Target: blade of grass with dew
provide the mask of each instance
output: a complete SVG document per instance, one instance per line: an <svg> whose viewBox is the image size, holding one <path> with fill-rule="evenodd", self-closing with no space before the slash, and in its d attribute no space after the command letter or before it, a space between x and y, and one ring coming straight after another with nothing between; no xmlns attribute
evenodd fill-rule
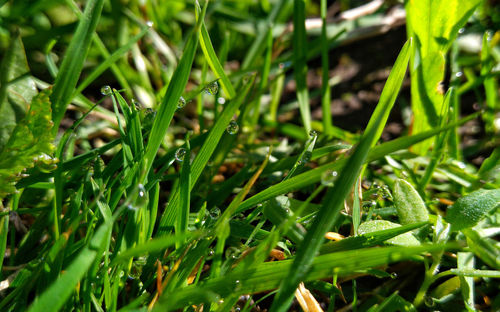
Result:
<svg viewBox="0 0 500 312"><path fill-rule="evenodd" d="M197 285L189 286L180 289L176 289L171 293L164 294L153 311L167 311L182 307L189 304L197 304L203 302L211 302L213 297L223 298L232 294L252 294L271 290L277 288L282 280L286 279L293 264L293 259L263 263L259 267L233 272L219 278L215 278ZM423 252L432 252L443 250L444 245L429 245L420 247L390 247L372 248L350 251L338 252L319 256L315 258L310 269L305 276L305 281L314 280L331 276L335 271L346 275L355 271L408 259Z"/></svg>
<svg viewBox="0 0 500 312"><path fill-rule="evenodd" d="M203 232L198 232L194 233L185 233L168 236L163 237L150 240L145 243L128 249L121 253L113 259L112 265L128 261L130 258L140 256L157 252L162 251L169 247L173 246L177 243L185 241L187 239L195 239L202 236Z"/></svg>
<svg viewBox="0 0 500 312"><path fill-rule="evenodd" d="M327 0L321 0L320 7L322 23L321 36L321 50L322 72L321 100L322 110L322 116L324 131L327 135L331 135L333 130L332 128L331 107L331 90L329 84L329 61L327 29L326 24L327 4Z"/></svg>
<svg viewBox="0 0 500 312"><path fill-rule="evenodd" d="M308 47L307 42L305 26L305 0L294 0L293 21L294 28L293 35L293 45L294 75L296 83L296 93L303 125L307 134L311 131L311 116L309 102L309 96L307 86L307 60L306 56Z"/></svg>
<svg viewBox="0 0 500 312"><path fill-rule="evenodd" d="M398 227L381 230L350 237L337 241L329 242L321 246L319 254L323 254L342 251L366 248L382 244L383 242L400 235L422 227L429 222L419 222Z"/></svg>
<svg viewBox="0 0 500 312"><path fill-rule="evenodd" d="M217 78L219 78L223 89L227 98L230 99L235 98L236 94L235 90L231 82L225 73L223 68L219 61L211 42L208 32L205 25L203 20L201 27L199 31L200 41L200 46L210 67L215 74Z"/></svg>
<svg viewBox="0 0 500 312"><path fill-rule="evenodd" d="M213 153L217 147L219 140L226 131L227 126L239 108L247 98L248 93L253 86L255 76L252 76L248 84L244 85L238 96L229 102L210 131L197 156L191 166L191 181L190 190L192 190L197 181ZM157 235L162 235L170 231L175 221L175 216L179 202L179 194L175 193L165 210L164 214L162 215Z"/></svg>
<svg viewBox="0 0 500 312"><path fill-rule="evenodd" d="M271 307L270 311L286 311L291 303L296 288L304 278L323 240L324 234L330 229L342 207L345 198L355 182L372 146L378 141L400 89L405 75L410 55L411 39L404 45L392 69L382 93L378 104L367 126L365 133L359 143L352 156L347 159L347 163L342 170L338 179L341 183L335 183L324 198L322 207L300 246L295 257L294 262L289 272L289 277L283 281Z"/></svg>
<svg viewBox="0 0 500 312"><path fill-rule="evenodd" d="M182 165L179 184L180 203L178 206L179 210L177 213L175 232L180 234L182 233L186 233L188 229L188 221L190 209L190 201L191 169L191 151L189 143L189 133L187 133L185 141L185 155L182 161ZM178 249L181 245L177 244Z"/></svg>
<svg viewBox="0 0 500 312"><path fill-rule="evenodd" d="M98 21L100 17L103 6L103 0L89 0L86 4L85 10L65 55L53 87L53 91L50 98L51 99L54 125L53 131L57 131L60 123L65 113L67 107L72 99L73 93L78 81L87 54L89 49L92 37L97 26Z"/></svg>
<svg viewBox="0 0 500 312"><path fill-rule="evenodd" d="M344 166L347 161L344 159L326 164L296 176L290 179L271 186L248 199L243 202L238 208L236 212L240 213L254 206L259 203L276 196L300 189L311 184L319 182L324 171L329 170L333 170L338 171ZM368 155L367 162L375 160L397 151L408 148L414 144L422 141L442 132L455 127L473 119L477 118L478 114L474 113L456 123L448 125L444 128L431 130L414 135L399 138L376 146L372 148Z"/></svg>
<svg viewBox="0 0 500 312"><path fill-rule="evenodd" d="M143 183L151 169L154 159L169 126L174 114L177 109L178 102L187 84L190 75L191 69L198 44L198 30L205 15L208 2L206 2L194 30L187 42L182 56L169 84L165 95L159 108L150 133L149 140L144 153L143 164L140 181ZM198 5L195 10L199 10Z"/></svg>

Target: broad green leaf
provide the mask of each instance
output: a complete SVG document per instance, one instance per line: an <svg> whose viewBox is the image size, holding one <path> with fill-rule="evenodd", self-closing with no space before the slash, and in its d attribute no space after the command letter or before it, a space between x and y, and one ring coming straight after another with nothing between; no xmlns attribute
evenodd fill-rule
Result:
<svg viewBox="0 0 500 312"><path fill-rule="evenodd" d="M90 46L91 40L100 17L104 0L89 0L86 5L85 10L81 18L75 33L67 50L55 81L53 88L53 92L51 96L51 101L53 113L53 119L56 131L65 113L67 107L71 100L86 58Z"/></svg>
<svg viewBox="0 0 500 312"><path fill-rule="evenodd" d="M400 222L403 225L429 220L428 212L424 202L418 193L413 187L410 183L402 179L398 179L395 183L393 195L395 204L398 214Z"/></svg>
<svg viewBox="0 0 500 312"><path fill-rule="evenodd" d="M33 166L37 159L41 169L45 164L52 165L52 159L49 155L54 151L53 141L52 130L53 124L51 120L52 116L49 97L51 89L46 89L33 98L26 116L20 121L13 130L6 146L0 154L0 198L15 191L14 185L21 177L22 171Z"/></svg>
<svg viewBox="0 0 500 312"><path fill-rule="evenodd" d="M439 115L443 101L443 92L440 85L444 79L446 54L452 43L458 34L458 30L465 24L474 11L480 0L463 1L459 0L408 0L406 4L408 37L415 38L411 59L411 86L412 106L414 117L412 130L415 135L439 125ZM426 153L431 143L429 140L413 147L419 153Z"/></svg>
<svg viewBox="0 0 500 312"><path fill-rule="evenodd" d="M343 183L335 183L324 198L322 207L298 249L294 262L290 269L288 278L284 280L276 297L271 307L271 311L286 311L291 303L298 284L302 281L322 243L324 234L331 228L343 206L344 201L358 178L361 168L367 159L368 153L378 140L382 132L400 89L407 68L412 40L408 40L403 47L394 65L383 90L378 104L368 124L365 132L353 154L348 159L338 178Z"/></svg>
<svg viewBox="0 0 500 312"><path fill-rule="evenodd" d="M29 74L29 70L22 40L18 33L11 38L10 44L8 50L4 52L0 69L0 114L1 118L0 127L0 151L2 151L6 145L8 140L17 124L25 115L31 102L33 97L38 93L33 79Z"/></svg>
<svg viewBox="0 0 500 312"><path fill-rule="evenodd" d="M367 234L373 232L401 227L401 225L385 220L371 220L360 224L358 229L358 233L363 234ZM403 234L399 235L385 241L387 243L392 245L405 246L419 246L420 242L410 233L408 232Z"/></svg>
<svg viewBox="0 0 500 312"><path fill-rule="evenodd" d="M488 212L500 206L500 189L492 190L487 190L481 189L460 198L447 210L446 221L450 223L452 232L472 227L478 223Z"/></svg>

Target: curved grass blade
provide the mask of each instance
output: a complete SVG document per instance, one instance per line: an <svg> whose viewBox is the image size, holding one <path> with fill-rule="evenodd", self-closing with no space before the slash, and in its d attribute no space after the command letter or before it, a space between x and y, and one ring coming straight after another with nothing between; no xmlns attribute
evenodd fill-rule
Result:
<svg viewBox="0 0 500 312"><path fill-rule="evenodd" d="M236 93L233 86L231 82L225 73L223 68L218 59L213 47L207 30L204 22L203 21L200 30L200 46L210 67L219 79L227 98L231 99L235 97Z"/></svg>
<svg viewBox="0 0 500 312"><path fill-rule="evenodd" d="M378 104L369 122L365 132L352 156L348 159L346 165L341 172L338 180L343 183L336 183L332 189L328 192L323 202L324 203L315 220L300 246L289 272L288 278L283 281L271 307L271 311L286 311L290 305L298 285L305 277L319 248L323 241L324 234L330 229L343 205L344 200L351 190L353 185L357 179L360 171L367 158L369 151L379 138L382 132L392 107L400 90L406 71L410 55L411 39L403 47L392 69L382 93Z"/></svg>

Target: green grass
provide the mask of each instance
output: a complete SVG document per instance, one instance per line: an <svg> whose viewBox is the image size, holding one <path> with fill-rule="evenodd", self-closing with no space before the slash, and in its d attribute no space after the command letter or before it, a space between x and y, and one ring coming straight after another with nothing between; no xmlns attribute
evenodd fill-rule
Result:
<svg viewBox="0 0 500 312"><path fill-rule="evenodd" d="M443 11L443 3L406 1L408 35L406 42L374 32L395 4L387 4L375 12L343 21L334 16L336 6L324 0L203 1L43 1L0 1L0 311L205 311L302 310L297 295L319 303L325 311L500 310L500 250L498 236L500 225L500 188L498 79L500 30L498 13L486 2L473 1L465 7L452 0ZM373 113L367 114L368 103L354 113L357 124L348 124L333 106L358 96L363 85L378 91ZM383 57L391 66L379 64L372 46L379 39L385 48ZM355 1L339 1L341 11L357 8ZM401 128L394 139L386 139L394 122ZM339 241L326 241L325 233L341 234ZM344 75L358 67L365 77ZM444 78L444 90L437 92L434 86ZM312 28L313 18L323 24ZM361 53L365 61L353 61ZM337 70L339 62L347 71Z"/></svg>

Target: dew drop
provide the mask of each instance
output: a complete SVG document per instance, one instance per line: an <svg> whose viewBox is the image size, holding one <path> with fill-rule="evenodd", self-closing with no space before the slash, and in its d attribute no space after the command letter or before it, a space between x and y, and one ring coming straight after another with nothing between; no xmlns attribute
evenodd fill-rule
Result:
<svg viewBox="0 0 500 312"><path fill-rule="evenodd" d="M137 209L134 205L130 204L129 204L125 207L129 210L132 211L136 211Z"/></svg>
<svg viewBox="0 0 500 312"><path fill-rule="evenodd" d="M112 94L112 88L108 85L101 87L101 94L105 96L108 96Z"/></svg>
<svg viewBox="0 0 500 312"><path fill-rule="evenodd" d="M132 106L133 104L136 110L140 110L143 109L142 104L137 101L137 100L133 98L134 99L131 99Z"/></svg>
<svg viewBox="0 0 500 312"><path fill-rule="evenodd" d="M217 94L217 93L219 89L219 85L217 81L214 81L206 86L204 90L207 94L209 94L213 95Z"/></svg>
<svg viewBox="0 0 500 312"><path fill-rule="evenodd" d="M435 303L433 298L429 296L425 296L424 299L424 304L429 307L433 307L435 304Z"/></svg>
<svg viewBox="0 0 500 312"><path fill-rule="evenodd" d="M312 130L309 132L309 136L312 137L316 137L317 136L317 132L314 130Z"/></svg>
<svg viewBox="0 0 500 312"><path fill-rule="evenodd" d="M326 186L333 186L334 183L338 176L338 172L333 170L327 170L323 172L321 176L321 183Z"/></svg>
<svg viewBox="0 0 500 312"><path fill-rule="evenodd" d="M146 196L146 190L143 184L139 184L138 187L139 191L138 192L139 197L143 198L144 197Z"/></svg>
<svg viewBox="0 0 500 312"><path fill-rule="evenodd" d="M465 28L460 28L458 31L459 34L463 34L465 32Z"/></svg>
<svg viewBox="0 0 500 312"><path fill-rule="evenodd" d="M396 272L392 272L391 274L390 272L390 276L392 279L396 279L398 276L398 274Z"/></svg>
<svg viewBox="0 0 500 312"><path fill-rule="evenodd" d="M227 133L231 134L232 135L236 134L239 130L239 126L236 121L233 120L232 119L226 129Z"/></svg>
<svg viewBox="0 0 500 312"><path fill-rule="evenodd" d="M183 148L178 148L175 153L175 158L178 162L182 162L183 161L186 154L186 150Z"/></svg>
<svg viewBox="0 0 500 312"><path fill-rule="evenodd" d="M186 100L181 96L178 101L177 106L178 109L181 109L185 107L186 105Z"/></svg>
<svg viewBox="0 0 500 312"><path fill-rule="evenodd" d="M209 256L213 256L214 254L214 250L210 249L208 255Z"/></svg>
<svg viewBox="0 0 500 312"><path fill-rule="evenodd" d="M154 24L153 21L148 20L147 22L146 20L146 24L149 28L153 27Z"/></svg>
<svg viewBox="0 0 500 312"><path fill-rule="evenodd" d="M457 165L460 169L465 169L466 168L466 164L463 162L458 162Z"/></svg>
<svg viewBox="0 0 500 312"><path fill-rule="evenodd" d="M463 72L460 71L458 72L454 75L458 78L459 78L463 76Z"/></svg>
<svg viewBox="0 0 500 312"><path fill-rule="evenodd" d="M221 210L217 207L212 208L209 212L210 216L213 218L218 218L220 216L221 212Z"/></svg>
<svg viewBox="0 0 500 312"><path fill-rule="evenodd" d="M302 165L303 165L310 161L312 154L310 151L305 151L298 163Z"/></svg>
<svg viewBox="0 0 500 312"><path fill-rule="evenodd" d="M226 101L225 98L221 97L218 97L217 100L218 104L223 105L224 105Z"/></svg>

